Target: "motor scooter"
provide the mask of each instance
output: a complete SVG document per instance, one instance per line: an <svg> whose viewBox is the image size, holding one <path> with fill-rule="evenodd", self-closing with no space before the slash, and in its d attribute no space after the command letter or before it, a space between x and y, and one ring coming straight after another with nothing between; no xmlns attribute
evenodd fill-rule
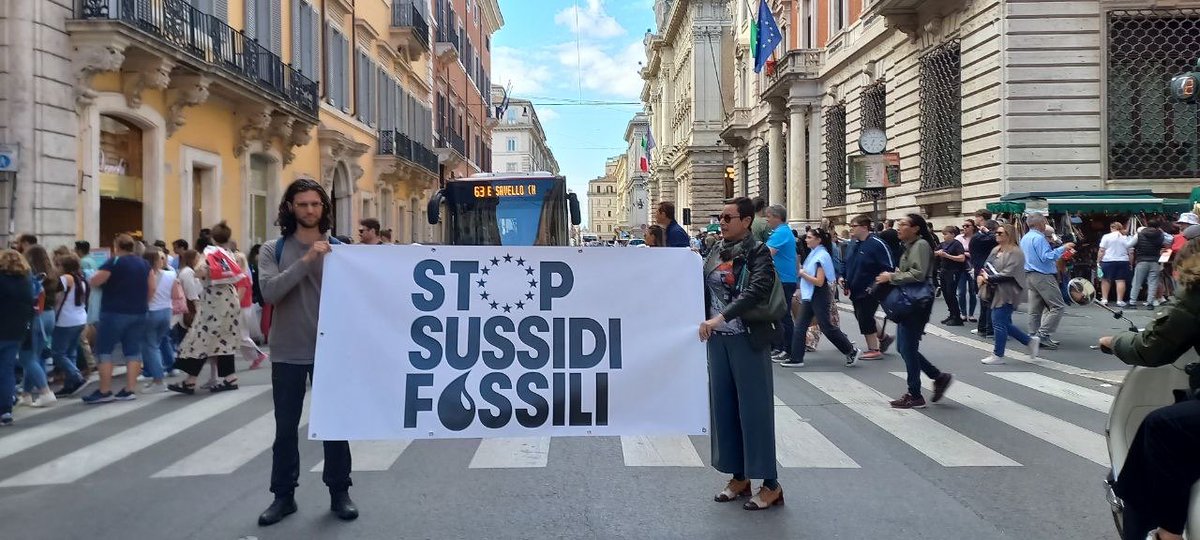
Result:
<svg viewBox="0 0 1200 540"><path fill-rule="evenodd" d="M1111 468L1104 480L1106 498L1110 505L1118 535L1123 535L1123 518L1124 504L1115 493L1114 487L1139 426L1146 416L1156 409L1176 403L1178 398L1189 392L1189 376L1185 371L1187 365L1197 361L1196 354L1190 351L1171 364L1153 368L1136 366L1128 371L1113 401L1106 427L1106 435L1110 458ZM1129 330L1135 332L1142 330L1124 315L1123 311L1095 302L1096 292L1092 282L1083 278L1075 278L1068 283L1068 293L1073 303L1081 306L1094 305L1109 311L1114 318L1129 323ZM1185 538L1200 540L1200 482L1191 491L1189 517ZM1101 349L1103 353L1112 354L1111 350Z"/></svg>

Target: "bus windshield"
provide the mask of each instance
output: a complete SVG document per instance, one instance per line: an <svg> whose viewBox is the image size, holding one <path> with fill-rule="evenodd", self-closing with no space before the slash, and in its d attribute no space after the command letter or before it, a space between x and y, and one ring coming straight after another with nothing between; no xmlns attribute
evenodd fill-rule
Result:
<svg viewBox="0 0 1200 540"><path fill-rule="evenodd" d="M455 180L448 182L445 189L447 209L449 243L455 245L554 246L569 245L569 213L565 181L561 176L540 178L510 178L491 180Z"/></svg>

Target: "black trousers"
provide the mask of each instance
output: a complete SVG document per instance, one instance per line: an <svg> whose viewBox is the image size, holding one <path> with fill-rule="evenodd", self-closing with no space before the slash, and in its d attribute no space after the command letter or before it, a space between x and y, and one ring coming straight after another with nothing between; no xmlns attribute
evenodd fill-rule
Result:
<svg viewBox="0 0 1200 540"><path fill-rule="evenodd" d="M176 360L175 367L194 377L198 376L209 358L179 358ZM235 370L234 355L219 355L211 358L217 361L218 376L223 378L234 374Z"/></svg>
<svg viewBox="0 0 1200 540"><path fill-rule="evenodd" d="M306 385L313 375L313 365L299 365L274 362L272 366L272 394L275 412L276 432L272 451L271 492L278 497L291 496L298 485L299 473L298 429L302 413ZM332 493L347 491L352 484L350 477L351 465L351 455L348 441L324 441L324 468L322 479Z"/></svg>
<svg viewBox="0 0 1200 540"><path fill-rule="evenodd" d="M1126 504L1125 539L1144 539L1149 530L1158 527L1175 534L1182 534L1187 522L1191 487L1200 477L1200 460L1195 459L1200 453L1200 400L1189 400L1155 410L1149 414L1139 427L1117 482L1116 493Z"/></svg>
<svg viewBox="0 0 1200 540"><path fill-rule="evenodd" d="M849 339L839 327L833 324L830 315L832 298L832 294L827 285L814 289L811 301L802 301L798 318L794 325L792 349L792 358L803 363L806 352L806 340L807 332L815 317L821 331L841 354L850 354L854 349L853 345Z"/></svg>
<svg viewBox="0 0 1200 540"><path fill-rule="evenodd" d="M948 308L951 320L962 320L962 314L957 299L957 287L962 271L942 271L940 275L941 289L943 298Z"/></svg>

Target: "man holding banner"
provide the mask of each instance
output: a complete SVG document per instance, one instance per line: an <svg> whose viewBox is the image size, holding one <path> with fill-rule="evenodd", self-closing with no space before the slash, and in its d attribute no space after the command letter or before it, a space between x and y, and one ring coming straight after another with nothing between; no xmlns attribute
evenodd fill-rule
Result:
<svg viewBox="0 0 1200 540"><path fill-rule="evenodd" d="M275 494L275 501L258 517L259 526L272 525L298 510L293 496L299 477L298 427L301 419L307 380L313 375L324 259L334 241L326 236L331 227L331 200L322 187L312 180L300 179L289 185L280 204L277 221L283 235L273 242L264 243L258 257L262 297L274 306L273 321L269 337L272 350L272 394L275 411L276 432L273 447L270 491ZM348 441L323 441L325 460L323 480L330 490L332 512L343 521L358 518L358 511L348 494L350 484L351 457Z"/></svg>

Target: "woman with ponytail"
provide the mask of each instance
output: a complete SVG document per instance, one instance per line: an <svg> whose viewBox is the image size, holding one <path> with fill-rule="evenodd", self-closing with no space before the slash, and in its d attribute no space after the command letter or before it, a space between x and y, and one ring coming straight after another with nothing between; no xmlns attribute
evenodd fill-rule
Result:
<svg viewBox="0 0 1200 540"><path fill-rule="evenodd" d="M932 310L932 302L921 311L902 321L897 321L897 347L905 362L907 374L908 393L890 403L894 409L925 408L926 402L922 396L920 376L922 372L933 380L934 392L930 401L936 402L941 399L952 380L951 374L942 372L928 361L919 351L919 344ZM937 245L937 239L930 229L925 219L917 214L908 214L896 222L896 229L904 249L898 268L895 272L881 272L876 279L876 284L888 284L896 286L931 280L933 265L933 252Z"/></svg>
<svg viewBox="0 0 1200 540"><path fill-rule="evenodd" d="M79 370L76 357L79 349L79 339L87 323L88 315L87 311L90 287L82 271L80 258L71 253L67 253L57 260L63 273L59 276L62 293L56 306L55 325L52 331L51 348L55 369L62 370L65 376L63 388L55 395L59 397L73 396L87 383Z"/></svg>

